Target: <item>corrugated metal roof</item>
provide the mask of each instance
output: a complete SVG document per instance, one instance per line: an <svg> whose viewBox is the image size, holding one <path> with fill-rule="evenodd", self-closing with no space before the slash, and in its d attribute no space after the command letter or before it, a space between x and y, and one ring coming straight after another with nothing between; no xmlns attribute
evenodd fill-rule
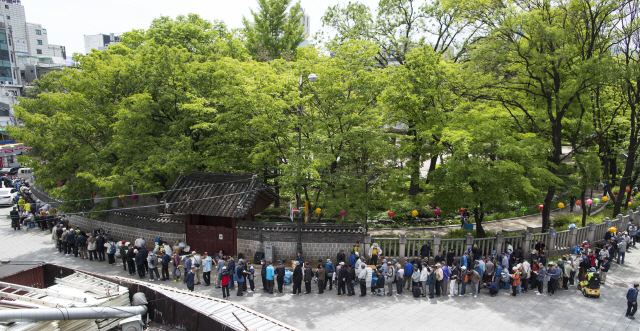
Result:
<svg viewBox="0 0 640 331"><path fill-rule="evenodd" d="M249 330L264 331L289 330L297 330L297 329L258 313L233 303L215 298L168 288L163 286L150 286L155 290L205 315L206 315L235 330L246 330L234 315L235 314Z"/></svg>
<svg viewBox="0 0 640 331"><path fill-rule="evenodd" d="M275 200L278 196L272 189L268 187L257 177L257 173L243 173L221 174L193 171L188 176L180 175L170 190L163 198L164 202L170 204L169 208L170 212L179 213L238 218L247 215L257 198L259 193L263 192L268 197Z"/></svg>

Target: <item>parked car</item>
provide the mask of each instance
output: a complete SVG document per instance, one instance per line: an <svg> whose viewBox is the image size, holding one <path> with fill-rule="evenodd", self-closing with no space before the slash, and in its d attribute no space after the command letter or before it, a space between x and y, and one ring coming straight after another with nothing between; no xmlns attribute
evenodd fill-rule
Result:
<svg viewBox="0 0 640 331"><path fill-rule="evenodd" d="M22 169L19 167L14 167L12 168L0 168L0 175L4 175L7 174L10 176L14 176L18 174L19 169Z"/></svg>
<svg viewBox="0 0 640 331"><path fill-rule="evenodd" d="M16 176L25 180L26 181L27 181L33 176L32 172L30 168L20 168L18 171Z"/></svg>
<svg viewBox="0 0 640 331"><path fill-rule="evenodd" d="M17 196L18 192L19 191L14 188L7 188L4 187L0 188L0 205L9 205L9 206L13 205L15 197Z"/></svg>

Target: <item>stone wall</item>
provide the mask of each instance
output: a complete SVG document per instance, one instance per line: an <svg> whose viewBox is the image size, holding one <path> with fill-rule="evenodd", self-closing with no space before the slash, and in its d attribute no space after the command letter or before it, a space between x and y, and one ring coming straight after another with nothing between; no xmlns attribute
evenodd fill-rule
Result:
<svg viewBox="0 0 640 331"><path fill-rule="evenodd" d="M295 258L300 234L297 223L280 223L243 221L237 223L237 242L238 252L242 252L246 257L253 256L255 252L265 252L265 244L274 244L274 259L288 261ZM314 261L320 259L326 260L328 258L335 260L337 254L342 249L348 252L357 241L364 243L365 231L359 224L352 226L344 226L332 224L301 224L300 228L302 237L302 251L306 261Z"/></svg>
<svg viewBox="0 0 640 331"><path fill-rule="evenodd" d="M112 237L117 241L120 240L124 240L132 242L137 238L144 237L146 242L152 242L154 238L160 237L164 240L172 243L177 240L185 241L184 225L181 232L168 232L135 227L140 225L140 221L137 222L135 226L129 226L87 218L76 215L65 216L73 227L78 227L85 231L92 231L99 228L109 232Z"/></svg>

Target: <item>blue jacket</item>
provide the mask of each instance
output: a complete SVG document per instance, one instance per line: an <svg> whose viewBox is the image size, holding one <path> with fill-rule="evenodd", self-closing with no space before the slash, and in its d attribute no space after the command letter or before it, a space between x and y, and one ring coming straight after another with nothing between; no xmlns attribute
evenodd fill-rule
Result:
<svg viewBox="0 0 640 331"><path fill-rule="evenodd" d="M557 280L559 280L559 276L560 276L562 272L559 268L555 267L549 272L550 276L550 279Z"/></svg>
<svg viewBox="0 0 640 331"><path fill-rule="evenodd" d="M490 290L498 291L499 289L496 283L494 282L493 281L489 287Z"/></svg>
<svg viewBox="0 0 640 331"><path fill-rule="evenodd" d="M442 267L443 275L443 279L444 281L448 280L450 276L450 272L448 267L446 265Z"/></svg>
<svg viewBox="0 0 640 331"><path fill-rule="evenodd" d="M192 271L191 270L191 268L192 262L190 258L186 258L184 264L184 268L186 272Z"/></svg>
<svg viewBox="0 0 640 331"><path fill-rule="evenodd" d="M272 265L268 265L266 269L266 279L269 280L273 280L274 278L275 273L274 269Z"/></svg>
<svg viewBox="0 0 640 331"><path fill-rule="evenodd" d="M168 266L169 262L170 264L171 257L167 254L165 253L162 258L161 264L164 266Z"/></svg>
<svg viewBox="0 0 640 331"><path fill-rule="evenodd" d="M335 272L335 269L333 264L331 263L333 262L328 262L325 267L327 273L331 273Z"/></svg>
<svg viewBox="0 0 640 331"><path fill-rule="evenodd" d="M143 253L142 252L138 252L135 257L135 259L136 265L140 266L144 265L144 263L146 260Z"/></svg>
<svg viewBox="0 0 640 331"><path fill-rule="evenodd" d="M235 267L234 276L234 281L240 282L244 282L244 272L243 274L244 269L239 266L237 266Z"/></svg>
<svg viewBox="0 0 640 331"><path fill-rule="evenodd" d="M185 281L186 279L186 285L189 287L193 287L194 285L194 278L195 276L193 272L191 271L189 271L186 276Z"/></svg>
<svg viewBox="0 0 640 331"><path fill-rule="evenodd" d="M461 258L460 265L460 267L464 266L465 268L469 267L467 265L467 255L463 255Z"/></svg>
<svg viewBox="0 0 640 331"><path fill-rule="evenodd" d="M229 260L228 267L227 265L227 269L230 273L234 272L235 268L235 261L233 260ZM232 277L231 279L233 279Z"/></svg>
<svg viewBox="0 0 640 331"><path fill-rule="evenodd" d="M212 268L213 261L211 257L209 256L208 255L206 259L203 259L202 266L203 268L203 272L210 272Z"/></svg>
<svg viewBox="0 0 640 331"><path fill-rule="evenodd" d="M67 234L67 238L66 238L68 245L73 245L75 242L75 237L73 232L71 232Z"/></svg>
<svg viewBox="0 0 640 331"><path fill-rule="evenodd" d="M627 301L632 303L633 302L637 302L638 289L632 288L630 289L629 289L626 295Z"/></svg>
<svg viewBox="0 0 640 331"><path fill-rule="evenodd" d="M351 254L348 262L349 263L353 266L355 266L356 258L354 254Z"/></svg>
<svg viewBox="0 0 640 331"><path fill-rule="evenodd" d="M405 276L411 276L413 273L413 265L409 262L407 262L405 266L404 273Z"/></svg>
<svg viewBox="0 0 640 331"><path fill-rule="evenodd" d="M495 272L496 280L500 278L502 274L502 266L498 264L495 269Z"/></svg>

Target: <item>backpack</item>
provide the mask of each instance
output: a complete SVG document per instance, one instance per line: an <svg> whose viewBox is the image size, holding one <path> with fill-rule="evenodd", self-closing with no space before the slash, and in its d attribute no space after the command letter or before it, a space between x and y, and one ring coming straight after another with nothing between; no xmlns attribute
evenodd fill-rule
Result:
<svg viewBox="0 0 640 331"><path fill-rule="evenodd" d="M108 254L114 254L116 253L116 249L114 244L110 244L110 245L109 249Z"/></svg>

